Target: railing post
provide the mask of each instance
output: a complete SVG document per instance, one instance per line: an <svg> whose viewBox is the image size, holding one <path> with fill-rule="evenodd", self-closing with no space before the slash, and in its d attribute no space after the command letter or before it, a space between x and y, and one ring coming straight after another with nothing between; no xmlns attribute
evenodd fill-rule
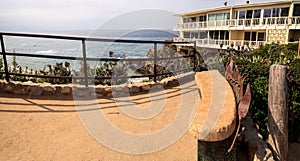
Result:
<svg viewBox="0 0 300 161"><path fill-rule="evenodd" d="M8 67L6 55L4 42L3 35L0 35L1 43L2 54L4 63L4 67L6 79L7 82L9 82L9 78L10 78L8 70Z"/></svg>
<svg viewBox="0 0 300 161"><path fill-rule="evenodd" d="M154 81L156 84L157 81L157 77L156 79L157 75L157 43L154 43Z"/></svg>
<svg viewBox="0 0 300 161"><path fill-rule="evenodd" d="M84 72L85 86L88 87L88 74L87 67L86 52L86 46L85 39L83 39L82 42L82 46L83 58Z"/></svg>
<svg viewBox="0 0 300 161"><path fill-rule="evenodd" d="M194 61L193 59L194 63L194 65L193 70L196 71L196 49L197 45L196 47L196 41L194 41L194 53L193 57Z"/></svg>

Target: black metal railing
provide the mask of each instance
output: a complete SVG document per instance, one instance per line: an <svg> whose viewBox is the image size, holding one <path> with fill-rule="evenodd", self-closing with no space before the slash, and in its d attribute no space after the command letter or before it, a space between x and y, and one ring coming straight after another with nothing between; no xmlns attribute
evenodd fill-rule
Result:
<svg viewBox="0 0 300 161"><path fill-rule="evenodd" d="M50 35L36 34L14 33L6 33L0 32L1 49L1 54L3 57L4 68L4 72L0 70L0 74L5 74L5 78L8 83L10 80L10 75L18 76L33 77L39 78L70 79L83 79L86 87L88 87L90 79L104 79L133 78L150 77L154 77L154 81L157 82L157 76L168 75L181 72L188 71L191 69L185 69L177 71L172 71L172 73L157 73L157 62L160 60L166 60L188 58L192 58L194 63L193 67L195 71L196 65L196 53L195 55L196 47L196 42L183 42L163 41L141 40L112 39L93 38L83 37L64 36ZM57 76L29 74L15 73L9 72L9 69L7 61L7 56L13 56L26 57L55 59L74 60L79 60L83 61L83 76ZM6 52L5 45L4 36L23 37L36 38L55 39L68 40L72 40L81 41L82 45L82 57L63 56L51 55L32 54L26 53ZM126 43L150 44L154 44L154 58L124 58L126 59L120 58L93 58L87 57L86 44L87 41L103 42ZM154 73L149 75L136 75L132 76L110 77L95 76L93 77L89 76L88 73L87 61L115 61L113 62L122 61L154 61ZM157 52L158 51L157 46L159 44L193 44L194 48L194 51L192 55L188 56L164 57L158 57Z"/></svg>

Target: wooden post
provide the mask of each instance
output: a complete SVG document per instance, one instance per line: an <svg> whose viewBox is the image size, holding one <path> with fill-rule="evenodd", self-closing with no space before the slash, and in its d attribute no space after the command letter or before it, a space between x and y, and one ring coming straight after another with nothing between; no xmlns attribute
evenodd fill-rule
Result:
<svg viewBox="0 0 300 161"><path fill-rule="evenodd" d="M274 157L281 161L288 161L288 120L287 97L287 86L286 71L286 67L282 65L272 65L270 69L269 82L268 108L268 127L269 131L268 142L271 146L275 155Z"/></svg>

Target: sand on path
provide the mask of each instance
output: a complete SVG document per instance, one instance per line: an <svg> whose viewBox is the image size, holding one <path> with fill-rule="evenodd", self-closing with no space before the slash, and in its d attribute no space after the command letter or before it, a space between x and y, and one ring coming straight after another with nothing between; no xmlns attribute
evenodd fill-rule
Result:
<svg viewBox="0 0 300 161"><path fill-rule="evenodd" d="M162 111L155 117L151 119L141 120L134 119L125 115L117 106L112 98L102 98L97 100L100 105L98 108L89 108L88 111L83 110L76 111L72 97L51 97L43 96L37 99L31 98L24 96L18 96L0 92L0 161L15 160L105 160L125 160L135 161L142 160L165 160L187 160L185 161L197 160L197 141L187 131L182 137L169 147L159 151L147 154L135 155L117 152L103 145L90 135L81 122L77 112L88 112L101 110L109 120L113 124L120 129L129 133L140 134L145 134L157 131L164 127L173 120L179 109L181 90L176 87L165 90L167 98L166 103ZM130 97L138 106L142 108L150 106L151 102L148 93ZM194 85L189 86L191 92L197 94L198 92ZM86 100L86 104L90 103Z"/></svg>

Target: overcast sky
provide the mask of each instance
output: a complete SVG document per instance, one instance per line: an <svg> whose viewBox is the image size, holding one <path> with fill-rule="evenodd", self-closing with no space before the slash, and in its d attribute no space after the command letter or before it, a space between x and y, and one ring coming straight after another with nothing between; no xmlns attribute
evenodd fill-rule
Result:
<svg viewBox="0 0 300 161"><path fill-rule="evenodd" d="M224 1L228 1L228 5L245 3L246 0L0 0L0 6L1 10L0 19L0 31L15 31L19 32L30 31L44 31L67 30L93 30L98 28L104 24L110 23L116 25L116 22L122 21L122 19L126 21L126 17L131 17L131 23L134 24L132 17L133 16L139 15L140 19L148 20L152 23L152 19L164 19L157 22L164 23L168 16L168 14L176 18L172 13L180 13L198 10L207 8L223 6ZM269 1L271 0L250 0L250 3ZM151 12L156 10L159 14L148 14ZM151 15L151 19L147 14Z"/></svg>

